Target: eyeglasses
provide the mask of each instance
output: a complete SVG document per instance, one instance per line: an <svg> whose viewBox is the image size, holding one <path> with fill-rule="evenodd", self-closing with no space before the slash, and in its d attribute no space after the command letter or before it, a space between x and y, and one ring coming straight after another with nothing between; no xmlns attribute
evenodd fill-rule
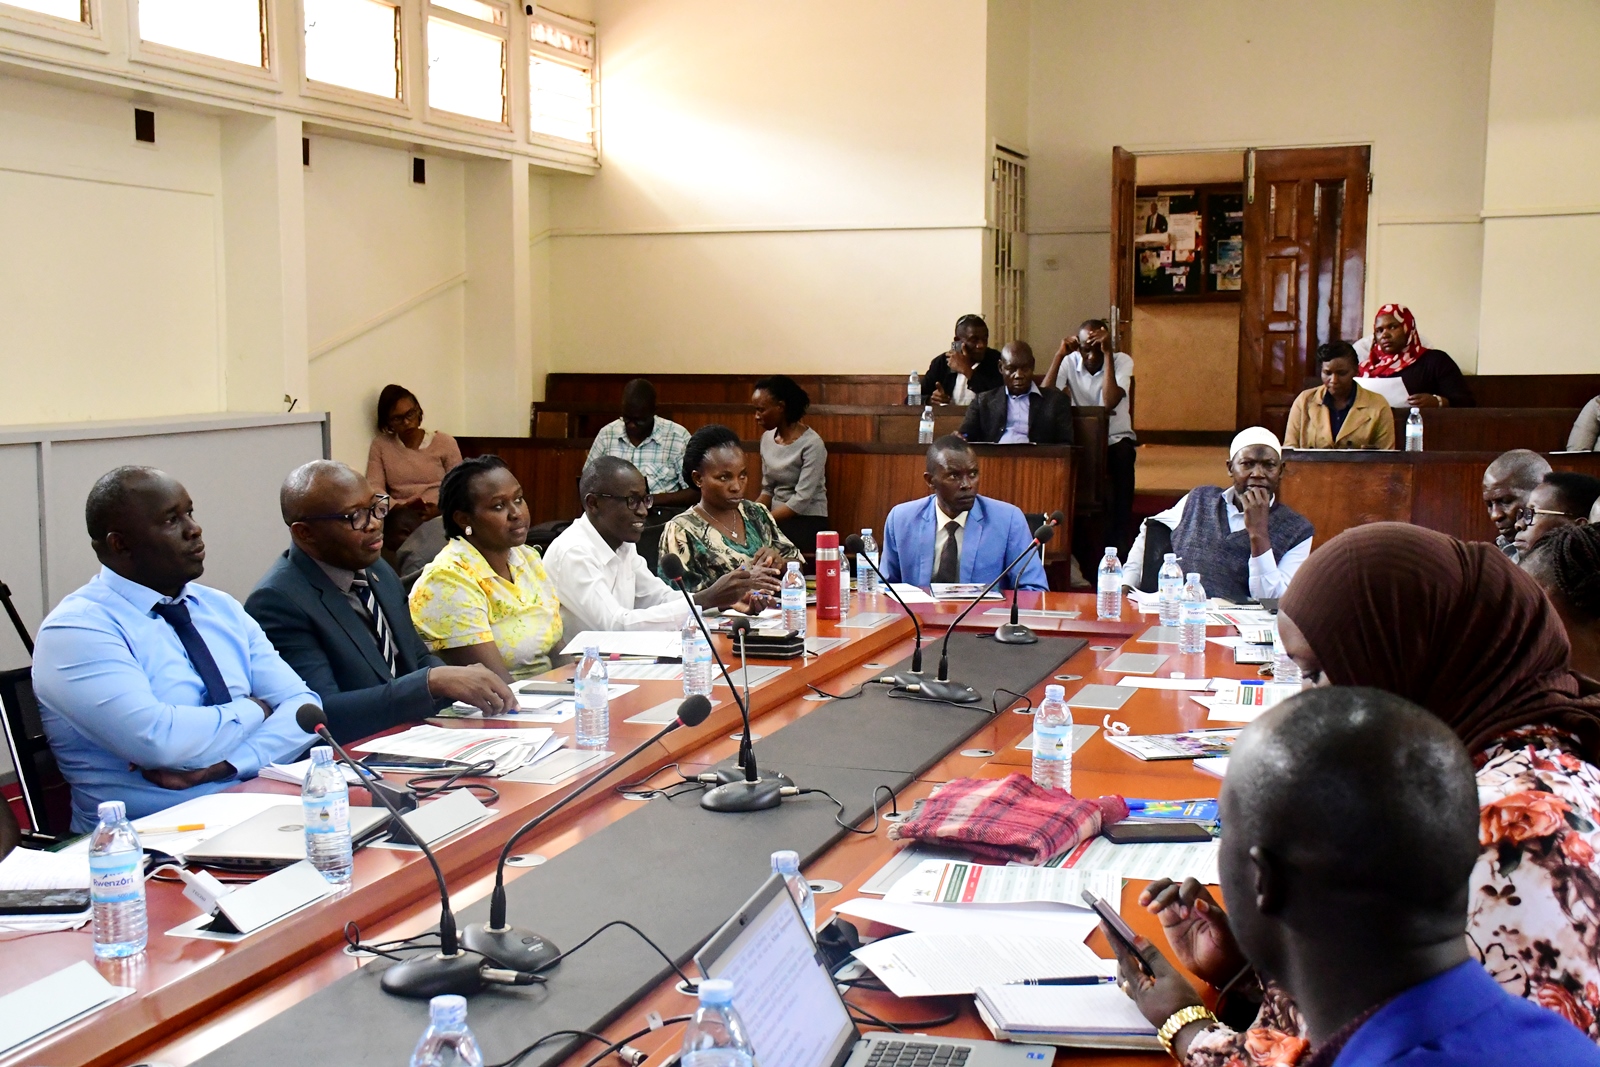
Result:
<svg viewBox="0 0 1600 1067"><path fill-rule="evenodd" d="M352 529L359 531L369 528L374 520L381 523L391 510L390 498L386 495L380 495L370 506L356 509L346 513L305 516L296 521L335 521L348 522Z"/></svg>
<svg viewBox="0 0 1600 1067"><path fill-rule="evenodd" d="M1585 516L1553 510L1537 508L1530 506L1524 506L1514 513L1516 522L1531 525L1535 520L1536 516L1543 515L1575 519Z"/></svg>
<svg viewBox="0 0 1600 1067"><path fill-rule="evenodd" d="M642 496L631 494L625 496L621 495L604 493L595 493L596 498L620 500L631 510L636 511L643 510L648 511L653 505L653 495L647 494Z"/></svg>
<svg viewBox="0 0 1600 1067"><path fill-rule="evenodd" d="M401 412L392 412L388 419L388 425L406 425L414 422L420 424L423 415L421 407L415 407Z"/></svg>

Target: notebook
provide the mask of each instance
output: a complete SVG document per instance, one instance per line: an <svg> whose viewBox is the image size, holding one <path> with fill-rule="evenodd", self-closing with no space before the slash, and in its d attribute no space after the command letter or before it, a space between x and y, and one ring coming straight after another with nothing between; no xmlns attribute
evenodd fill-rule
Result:
<svg viewBox="0 0 1600 1067"><path fill-rule="evenodd" d="M1115 983L1074 986L1032 986L1012 985L979 987L975 1001L981 1017L997 1038L1024 1043L1047 1044L1070 1047L1160 1050L1156 1026L1145 1019L1131 999Z"/></svg>

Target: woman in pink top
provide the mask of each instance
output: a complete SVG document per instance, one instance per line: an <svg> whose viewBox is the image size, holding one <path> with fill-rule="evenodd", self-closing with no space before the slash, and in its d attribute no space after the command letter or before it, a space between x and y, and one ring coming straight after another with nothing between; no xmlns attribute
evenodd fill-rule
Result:
<svg viewBox="0 0 1600 1067"><path fill-rule="evenodd" d="M367 478L375 492L391 497L391 510L385 525L385 548L396 549L420 524L438 514L439 487L444 474L462 461L458 444L449 434L422 429L423 410L413 393L398 384L389 384L381 391L377 407L377 433L369 449Z"/></svg>

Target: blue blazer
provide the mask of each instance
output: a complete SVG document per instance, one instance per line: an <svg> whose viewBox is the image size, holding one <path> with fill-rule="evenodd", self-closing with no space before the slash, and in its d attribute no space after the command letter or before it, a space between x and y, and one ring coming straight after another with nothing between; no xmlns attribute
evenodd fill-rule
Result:
<svg viewBox="0 0 1600 1067"><path fill-rule="evenodd" d="M979 495L968 516L962 541L960 577L964 583L987 583L993 580L1011 559L1023 552L1033 539L1023 512L1014 505ZM881 571L888 580L925 587L930 585L934 558L935 536L940 516L933 496L896 505L886 519ZM1037 553L1006 579L1000 587L1036 591L1048 591L1046 575Z"/></svg>
<svg viewBox="0 0 1600 1067"><path fill-rule="evenodd" d="M396 676L390 677L373 631L319 565L295 545L275 562L245 602L245 609L260 625L283 659L322 699L332 734L344 745L404 723L420 721L451 702L434 698L427 688L427 668L444 665L442 660L428 652L411 622L406 594L395 571L380 559L367 572L397 645Z"/></svg>

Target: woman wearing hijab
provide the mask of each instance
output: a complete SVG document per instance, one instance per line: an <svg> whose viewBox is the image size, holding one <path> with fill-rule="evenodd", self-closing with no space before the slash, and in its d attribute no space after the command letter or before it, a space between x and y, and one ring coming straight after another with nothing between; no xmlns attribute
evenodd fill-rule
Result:
<svg viewBox="0 0 1600 1067"><path fill-rule="evenodd" d="M1401 378L1408 395L1407 404L1413 407L1474 407L1476 402L1457 364L1444 350L1427 348L1420 337L1413 314L1407 307L1392 303L1381 306L1374 318L1372 337L1359 340L1354 346L1361 358L1358 376L1368 378Z"/></svg>
<svg viewBox="0 0 1600 1067"><path fill-rule="evenodd" d="M1474 756L1480 799L1480 858L1471 878L1469 936L1475 956L1509 992L1559 1012L1593 1040L1600 1039L1600 869L1600 688L1569 669L1569 645L1561 621L1535 582L1488 543L1466 543L1413 525L1379 522L1344 532L1309 558L1280 602L1279 625L1286 649L1309 677L1326 684L1380 687L1421 705L1450 725ZM1156 881L1140 898L1161 919L1176 954L1195 974L1236 996L1217 1015L1243 1026L1239 1007L1264 996L1232 938L1222 908L1192 879L1181 886ZM1195 1067L1296 1062L1296 1058L1259 1060L1246 1050L1304 1048L1300 1015L1281 993L1268 986L1254 1022L1242 1034L1221 1023L1185 1037L1182 1061Z"/></svg>

